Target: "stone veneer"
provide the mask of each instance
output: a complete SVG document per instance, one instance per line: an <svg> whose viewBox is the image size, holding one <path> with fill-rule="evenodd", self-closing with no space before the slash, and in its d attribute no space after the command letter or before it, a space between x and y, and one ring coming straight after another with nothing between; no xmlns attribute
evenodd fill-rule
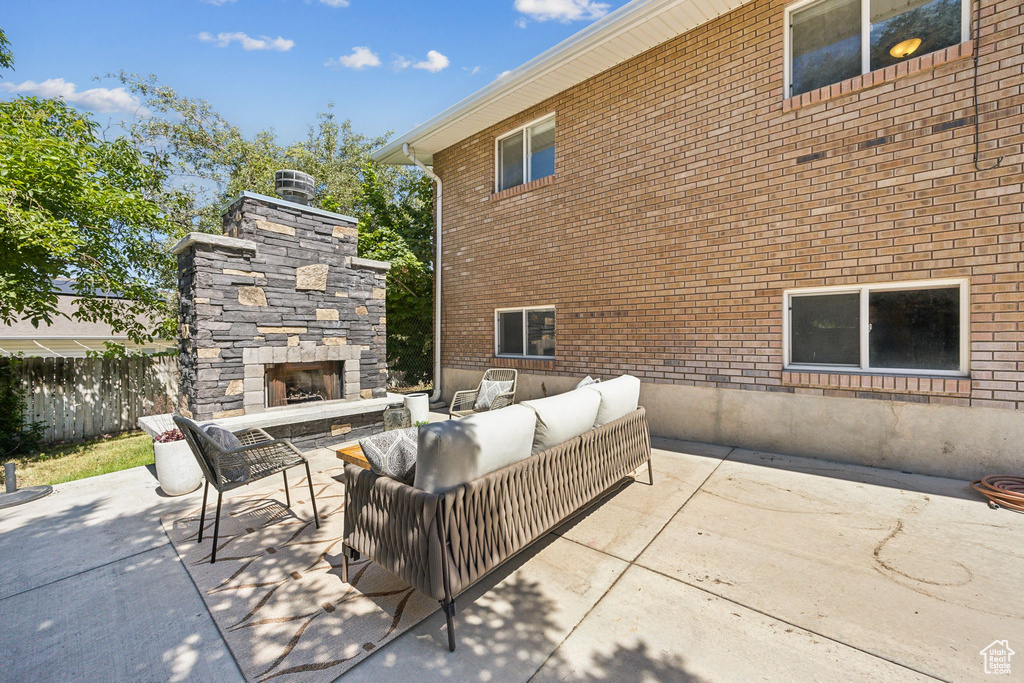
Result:
<svg viewBox="0 0 1024 683"><path fill-rule="evenodd" d="M243 193L224 212L224 236L193 232L173 247L178 256L180 307L180 356L179 413L201 421L266 412L264 393L264 367L267 363L344 361L344 395L346 399L386 397L385 280L389 264L357 258L358 226L353 218L265 196ZM348 418L345 425L323 425L328 436L343 436L352 426Z"/></svg>

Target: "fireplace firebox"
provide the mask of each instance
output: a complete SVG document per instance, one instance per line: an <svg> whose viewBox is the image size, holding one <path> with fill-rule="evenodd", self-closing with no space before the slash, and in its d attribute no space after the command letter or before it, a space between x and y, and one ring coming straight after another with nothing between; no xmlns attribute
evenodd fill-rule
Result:
<svg viewBox="0 0 1024 683"><path fill-rule="evenodd" d="M344 363L339 361L308 363L282 363L265 366L266 382L266 407L286 406L317 401L327 401L343 398L343 382Z"/></svg>

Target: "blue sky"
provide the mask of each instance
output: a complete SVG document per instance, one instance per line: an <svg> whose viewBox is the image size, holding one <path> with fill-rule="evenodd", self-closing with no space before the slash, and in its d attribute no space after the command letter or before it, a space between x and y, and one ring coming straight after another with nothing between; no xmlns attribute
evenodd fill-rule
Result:
<svg viewBox="0 0 1024 683"><path fill-rule="evenodd" d="M94 77L121 70L155 75L187 96L206 98L224 116L250 133L272 126L283 143L299 138L329 101L334 101L339 114L352 120L356 131L375 136L391 129L402 133L625 3L619 0L230 0L35 0L6 3L0 22L13 46L16 71L2 74L0 99L19 92L47 96L61 93L74 105L94 111L101 122L118 122L131 114L133 101L110 80L93 81Z"/></svg>

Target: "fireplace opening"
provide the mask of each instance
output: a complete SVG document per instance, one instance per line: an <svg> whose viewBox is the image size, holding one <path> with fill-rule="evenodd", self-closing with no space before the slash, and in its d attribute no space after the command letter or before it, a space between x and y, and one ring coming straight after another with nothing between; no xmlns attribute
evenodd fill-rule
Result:
<svg viewBox="0 0 1024 683"><path fill-rule="evenodd" d="M337 361L311 363L285 363L266 366L266 407L287 406L310 402L335 400L343 397L342 384L343 362Z"/></svg>

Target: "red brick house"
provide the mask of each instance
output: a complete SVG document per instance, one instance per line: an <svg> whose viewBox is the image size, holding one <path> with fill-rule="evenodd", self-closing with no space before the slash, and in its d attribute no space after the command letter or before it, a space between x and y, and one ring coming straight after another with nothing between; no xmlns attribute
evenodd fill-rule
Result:
<svg viewBox="0 0 1024 683"><path fill-rule="evenodd" d="M439 180L441 240L440 366L442 395L470 386L491 365L520 368L520 399L570 389L583 375L637 374L655 434L951 476L1020 469L1024 426L1023 153L1024 17L1020 0L674 0L635 0L381 149L378 161L428 165Z"/></svg>

